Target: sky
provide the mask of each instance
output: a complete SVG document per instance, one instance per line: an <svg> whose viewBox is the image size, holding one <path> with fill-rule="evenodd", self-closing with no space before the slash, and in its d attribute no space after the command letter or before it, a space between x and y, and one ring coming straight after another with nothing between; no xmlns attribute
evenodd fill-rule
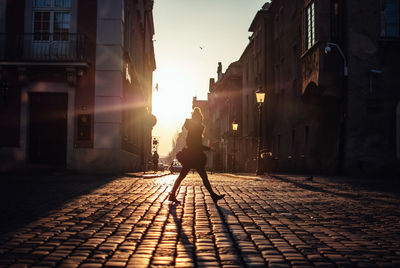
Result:
<svg viewBox="0 0 400 268"><path fill-rule="evenodd" d="M263 0L155 0L153 12L155 29L154 42L157 69L154 73L153 81L154 87L158 83L158 91L153 89L153 113L157 118L157 123L153 130L153 136L157 137L160 143L158 151L161 156L166 156L172 150L172 141L175 134L180 131L185 119L191 116L193 96L203 100L207 98L208 87L210 78L216 78L218 62L222 62L223 73L231 62L238 61L248 42L248 38L251 34L248 29L255 15L267 1Z"/></svg>

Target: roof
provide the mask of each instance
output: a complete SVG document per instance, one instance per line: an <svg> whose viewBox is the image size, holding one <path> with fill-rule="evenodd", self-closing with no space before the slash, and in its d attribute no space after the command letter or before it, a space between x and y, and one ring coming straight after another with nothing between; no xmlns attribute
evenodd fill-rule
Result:
<svg viewBox="0 0 400 268"><path fill-rule="evenodd" d="M250 33L251 32L255 32L254 31L258 23L258 21L266 15L267 15L269 10L270 4L271 3L266 3L256 14L256 15L253 20L249 28Z"/></svg>

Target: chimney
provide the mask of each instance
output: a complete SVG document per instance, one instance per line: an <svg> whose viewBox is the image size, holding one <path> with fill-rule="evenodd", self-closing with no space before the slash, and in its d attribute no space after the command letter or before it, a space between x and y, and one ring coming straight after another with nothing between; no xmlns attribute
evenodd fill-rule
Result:
<svg viewBox="0 0 400 268"><path fill-rule="evenodd" d="M192 109L194 109L197 105L197 96L194 96L192 102Z"/></svg>
<svg viewBox="0 0 400 268"><path fill-rule="evenodd" d="M217 68L218 82L222 77L222 63L220 62L218 62L218 70Z"/></svg>
<svg viewBox="0 0 400 268"><path fill-rule="evenodd" d="M214 88L215 83L215 79L214 78L210 78L209 87L209 92L212 92Z"/></svg>

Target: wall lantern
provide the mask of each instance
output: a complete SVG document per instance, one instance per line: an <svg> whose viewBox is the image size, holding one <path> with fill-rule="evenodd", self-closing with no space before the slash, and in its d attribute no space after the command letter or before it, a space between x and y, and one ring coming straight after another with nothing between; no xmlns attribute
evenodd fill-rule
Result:
<svg viewBox="0 0 400 268"><path fill-rule="evenodd" d="M265 97L265 92L260 89L259 89L255 92L256 96L256 99L258 104L261 105L264 103Z"/></svg>
<svg viewBox="0 0 400 268"><path fill-rule="evenodd" d="M238 129L238 123L235 121L233 121L232 124L232 130L236 132Z"/></svg>

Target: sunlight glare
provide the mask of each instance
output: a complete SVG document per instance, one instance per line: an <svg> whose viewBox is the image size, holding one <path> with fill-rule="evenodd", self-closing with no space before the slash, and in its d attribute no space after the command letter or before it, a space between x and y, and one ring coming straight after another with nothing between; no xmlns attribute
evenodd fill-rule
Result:
<svg viewBox="0 0 400 268"><path fill-rule="evenodd" d="M189 69L178 65L172 65L155 72L155 82L157 81L159 85L159 91L153 91L153 113L157 118L157 124L153 130L153 135L159 138L161 148L160 149L160 154L167 154L172 142L172 138L177 131L180 131L185 119L190 116L192 108L192 100L195 95L194 88L195 79Z"/></svg>

